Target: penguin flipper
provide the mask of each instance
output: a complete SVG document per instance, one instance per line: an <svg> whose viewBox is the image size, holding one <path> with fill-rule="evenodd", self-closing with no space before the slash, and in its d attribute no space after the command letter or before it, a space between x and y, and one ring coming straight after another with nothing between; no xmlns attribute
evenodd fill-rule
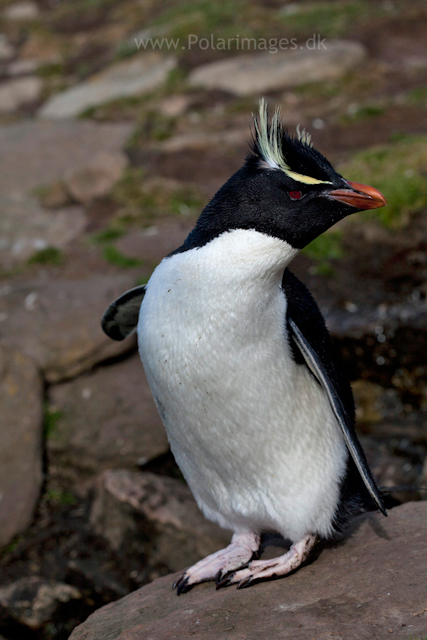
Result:
<svg viewBox="0 0 427 640"><path fill-rule="evenodd" d="M326 392L330 405L340 427L349 452L372 499L383 514L387 515L383 501L370 469L354 428L354 404L350 386L341 371L333 355L333 347L322 316L312 296L303 284L290 272L286 270L283 278L282 287L288 299L287 320L288 333L292 338L299 357L297 361L301 361L301 355L304 362Z"/></svg>
<svg viewBox="0 0 427 640"><path fill-rule="evenodd" d="M146 285L142 285L131 289L126 292L109 305L103 315L101 322L102 329L111 339L119 341L123 340L134 332L137 326L140 308L146 291Z"/></svg>

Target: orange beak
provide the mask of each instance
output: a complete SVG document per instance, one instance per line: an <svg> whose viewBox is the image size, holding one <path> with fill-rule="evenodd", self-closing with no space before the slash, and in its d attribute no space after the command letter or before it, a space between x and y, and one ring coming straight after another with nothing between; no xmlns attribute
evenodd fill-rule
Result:
<svg viewBox="0 0 427 640"><path fill-rule="evenodd" d="M355 207L360 210L365 210L379 208L386 205L386 200L380 191L370 186L348 181L348 183L351 189L339 189L332 191L327 194L330 198L340 201Z"/></svg>

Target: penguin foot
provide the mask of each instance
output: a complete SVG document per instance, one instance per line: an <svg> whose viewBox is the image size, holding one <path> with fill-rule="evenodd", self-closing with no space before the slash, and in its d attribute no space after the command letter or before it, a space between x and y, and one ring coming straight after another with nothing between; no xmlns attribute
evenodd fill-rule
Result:
<svg viewBox="0 0 427 640"><path fill-rule="evenodd" d="M195 585L206 581L215 580L218 585L227 574L247 565L258 551L260 544L260 535L253 533L240 533L233 535L231 542L226 548L212 554L197 563L183 573L174 583L172 588L177 590L177 596L188 591Z"/></svg>
<svg viewBox="0 0 427 640"><path fill-rule="evenodd" d="M310 534L300 540L292 545L287 553L279 557L267 560L254 560L249 563L247 567L234 572L217 582L217 589L228 586L232 584L238 584L238 589L248 587L253 581L282 576L290 573L297 569L307 559L317 540L316 536Z"/></svg>

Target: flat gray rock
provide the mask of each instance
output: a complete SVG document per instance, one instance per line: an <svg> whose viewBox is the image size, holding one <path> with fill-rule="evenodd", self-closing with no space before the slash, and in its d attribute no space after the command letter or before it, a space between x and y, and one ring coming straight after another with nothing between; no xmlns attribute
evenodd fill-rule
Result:
<svg viewBox="0 0 427 640"><path fill-rule="evenodd" d="M10 76L18 76L30 74L35 73L42 64L36 59L17 59L10 63L7 67L7 74ZM0 55L1 58L1 52Z"/></svg>
<svg viewBox="0 0 427 640"><path fill-rule="evenodd" d="M15 2L9 5L3 12L3 16L4 20L20 22L30 21L36 19L39 15L40 11L38 5L34 2L29 1L31 0L24 0L20 2Z"/></svg>
<svg viewBox="0 0 427 640"><path fill-rule="evenodd" d="M0 34L0 61L3 62L13 58L15 54L15 50L13 46L9 42L4 34Z"/></svg>
<svg viewBox="0 0 427 640"><path fill-rule="evenodd" d="M96 198L106 196L111 190L114 185L121 177L128 164L127 156L122 151L111 152L104 151L94 154L86 164L74 167L66 172L64 176L63 184L75 201L85 204Z"/></svg>
<svg viewBox="0 0 427 640"><path fill-rule="evenodd" d="M88 159L99 154L118 154L131 131L131 126L118 124L100 125L88 122L23 122L0 127L0 205L1 209L0 224L0 268L9 268L24 261L37 250L50 246L61 248L80 235L85 228L86 217L79 207L64 208L55 212L47 211L41 207L34 193L35 189L61 179L66 172L88 164ZM44 154L41 162L41 149Z"/></svg>
<svg viewBox="0 0 427 640"><path fill-rule="evenodd" d="M158 225L150 227L144 230L135 229L128 233L117 241L116 245L121 252L131 257L141 258L153 264L158 263L167 255L182 245L188 235L194 226L194 222L183 217L164 221L160 221ZM159 182L159 188L162 189L162 182Z"/></svg>
<svg viewBox="0 0 427 640"><path fill-rule="evenodd" d="M5 269L13 268L17 264L24 262L38 251L50 247L62 249L73 240L79 237L86 227L86 216L82 208L78 206L72 206L59 209L54 212L43 209L33 195L24 193L13 193L7 196L0 194L0 209L3 213L0 217L0 266Z"/></svg>
<svg viewBox="0 0 427 640"><path fill-rule="evenodd" d="M424 636L427 628L426 578L427 552L427 502L414 502L392 509L387 519L376 515L361 520L351 538L335 547L324 549L317 560L284 579L258 584L248 589L238 590L233 586L216 592L212 582L196 586L192 591L179 597L170 589L175 576L161 578L118 601L98 610L72 633L69 640L139 640L143 638L154 640L169 640L180 638L254 640L261 638L287 640L336 640L384 640L388 638L414 639Z"/></svg>
<svg viewBox="0 0 427 640"><path fill-rule="evenodd" d="M57 382L74 377L98 363L108 358L117 356L133 348L136 342L131 338L120 342L111 341L103 332L100 325L101 318L108 305L123 292L135 285L135 275L130 273L123 275L94 275L81 280L48 280L40 279L21 282L11 282L0 286L0 338L17 347L34 360L43 373L48 382Z"/></svg>
<svg viewBox="0 0 427 640"><path fill-rule="evenodd" d="M0 548L8 544L15 535L22 532L30 523L39 494L42 481L42 429L43 413L42 409L43 397L42 383L36 367L32 361L21 352L10 346L0 343L0 529Z"/></svg>
<svg viewBox="0 0 427 640"><path fill-rule="evenodd" d="M227 91L235 95L244 96L299 86L311 82L324 82L338 78L351 69L357 67L366 55L366 51L362 44L352 41L326 39L325 48L321 46L313 50L306 48L282 51L272 54L267 52L245 55L203 65L194 69L190 74L188 80L192 86L199 86L209 89L219 89Z"/></svg>
<svg viewBox="0 0 427 640"><path fill-rule="evenodd" d="M132 124L100 124L87 121L55 122L25 121L0 127L0 162L2 169L0 173L0 193L4 194L31 190L59 179L67 170L87 163L89 157L98 152L105 151L113 152L121 150L132 130ZM43 163L39 158L43 150Z"/></svg>
<svg viewBox="0 0 427 640"><path fill-rule="evenodd" d="M90 107L95 107L118 98L148 93L164 83L169 73L177 64L176 58L172 56L165 57L158 52L149 52L137 55L128 60L116 63L86 81L65 90L51 97L41 108L38 113L39 117L43 119L65 119L74 118Z"/></svg>
<svg viewBox="0 0 427 640"><path fill-rule="evenodd" d="M40 98L42 93L43 85L42 79L36 76L30 76L28 77L11 79L4 82L0 85L0 113L11 113L32 103L37 102Z"/></svg>
<svg viewBox="0 0 427 640"><path fill-rule="evenodd" d="M51 461L61 467L70 466L94 473L112 467L135 467L167 452L169 448L166 434L152 397L139 356L136 354L130 358L116 364L99 368L70 382L53 386L50 391L50 401L55 408L60 411L60 418L47 443Z"/></svg>

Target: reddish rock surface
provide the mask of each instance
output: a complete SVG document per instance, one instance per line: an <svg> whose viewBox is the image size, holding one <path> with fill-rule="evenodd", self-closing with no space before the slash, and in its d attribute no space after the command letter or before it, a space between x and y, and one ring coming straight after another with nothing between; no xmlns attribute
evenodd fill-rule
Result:
<svg viewBox="0 0 427 640"><path fill-rule="evenodd" d="M8 544L15 535L21 532L30 524L42 484L42 383L35 365L28 357L11 347L0 343L0 520L0 548Z"/></svg>
<svg viewBox="0 0 427 640"><path fill-rule="evenodd" d="M132 545L138 544L139 549L147 554L151 566L173 571L180 569L183 564L192 564L229 543L232 534L204 518L196 503L188 486L181 480L145 472L134 472L121 469L105 471L98 479L96 485L96 494L91 513L91 523L96 533L105 538L116 552L125 548L128 552Z"/></svg>
<svg viewBox="0 0 427 640"><path fill-rule="evenodd" d="M376 515L361 519L352 536L345 542L323 550L318 559L285 579L259 584L244 590L237 590L233 587L216 592L212 582L197 586L190 592L178 598L171 588L174 576L161 578L124 598L97 611L71 634L70 640L142 640L167 640L189 638L248 640L270 639L309 640L358 640L394 638L404 639L417 638L426 633L427 623L426 567L427 563L427 503L406 503L392 510L388 519Z"/></svg>

